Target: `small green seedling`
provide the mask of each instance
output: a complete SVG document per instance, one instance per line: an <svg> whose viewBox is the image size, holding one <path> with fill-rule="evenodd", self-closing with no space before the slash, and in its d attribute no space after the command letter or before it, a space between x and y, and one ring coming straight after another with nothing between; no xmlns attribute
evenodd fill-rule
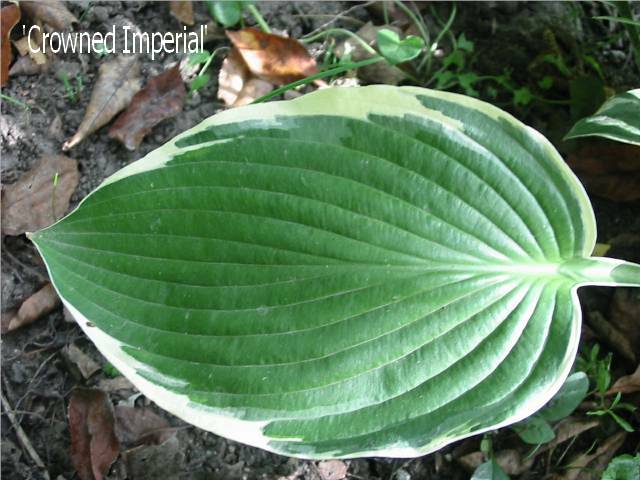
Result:
<svg viewBox="0 0 640 480"><path fill-rule="evenodd" d="M94 47L94 53L96 58L100 59L108 55L109 53L108 48L105 43L96 43Z"/></svg>
<svg viewBox="0 0 640 480"><path fill-rule="evenodd" d="M52 218L55 220L53 221L57 220L56 215L56 191L59 180L59 172L56 171L53 177L52 199L51 203L52 211Z"/></svg>
<svg viewBox="0 0 640 480"><path fill-rule="evenodd" d="M105 375L110 378L115 378L122 375L120 371L109 362L107 362L103 365L102 370Z"/></svg>
<svg viewBox="0 0 640 480"><path fill-rule="evenodd" d="M66 72L60 72L58 77L62 82L64 86L66 92L65 97L74 103L77 103L79 100L79 95L83 89L83 79L81 75L77 74L75 78L75 88L72 84L71 80Z"/></svg>
<svg viewBox="0 0 640 480"><path fill-rule="evenodd" d="M586 415L595 416L602 416L607 415L611 418L624 430L630 433L635 431L631 424L619 415L616 411L624 410L633 413L636 409L636 407L628 403L622 402L620 401L622 396L621 392L618 392L613 401L609 404L607 404L603 395L599 395L600 401L600 406L597 410L588 411Z"/></svg>
<svg viewBox="0 0 640 480"><path fill-rule="evenodd" d="M211 76L207 73L206 73L210 65L218 53L229 49L226 47L221 47L214 50L210 53L206 50L198 52L192 53L189 57L188 61L189 65L194 65L201 64L203 65L198 74L190 83L190 92L193 93L207 85L211 81Z"/></svg>
<svg viewBox="0 0 640 480"><path fill-rule="evenodd" d="M586 372L590 381L593 386L588 395L595 395L598 400L599 405L597 409L587 412L587 415L594 416L608 416L612 419L623 429L628 432L634 432L633 427L615 411L624 411L633 412L637 408L627 403L621 401L621 394L619 391L612 401L608 404L606 394L611 384L611 368L612 354L608 353L604 357L600 358L600 347L596 343L591 349L587 356L580 356L577 361L578 366Z"/></svg>
<svg viewBox="0 0 640 480"><path fill-rule="evenodd" d="M23 109L24 110L30 110L32 107L28 104L22 101L8 95L2 94L0 92L0 99L3 101L10 103L19 107Z"/></svg>

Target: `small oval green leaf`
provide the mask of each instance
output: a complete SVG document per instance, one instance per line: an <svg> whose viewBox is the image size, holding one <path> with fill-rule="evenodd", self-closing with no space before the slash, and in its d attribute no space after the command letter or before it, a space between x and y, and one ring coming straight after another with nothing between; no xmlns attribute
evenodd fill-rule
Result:
<svg viewBox="0 0 640 480"><path fill-rule="evenodd" d="M243 6L243 2L231 0L217 1L209 0L207 3L211 16L220 24L227 28L232 27L238 24L242 18Z"/></svg>
<svg viewBox="0 0 640 480"><path fill-rule="evenodd" d="M569 416L586 396L589 388L589 381L587 375L583 372L576 372L567 378L561 389L543 409L538 414L547 421L554 422Z"/></svg>
<svg viewBox="0 0 640 480"><path fill-rule="evenodd" d="M588 258L595 245L595 217L583 188L547 139L501 110L466 96L409 87L374 86L321 90L292 101L261 104L229 110L212 117L109 178L62 221L32 235L64 303L107 359L153 401L185 420L226 437L282 454L310 458L377 456L411 457L432 451L455 440L520 421L544 406L561 387L571 368L578 345L581 315L576 290L581 285L639 285L638 271L615 259Z"/></svg>
<svg viewBox="0 0 640 480"><path fill-rule="evenodd" d="M555 435L554 431L546 420L538 415L535 415L527 419L512 426L512 428L525 443L536 445L546 443L554 439Z"/></svg>

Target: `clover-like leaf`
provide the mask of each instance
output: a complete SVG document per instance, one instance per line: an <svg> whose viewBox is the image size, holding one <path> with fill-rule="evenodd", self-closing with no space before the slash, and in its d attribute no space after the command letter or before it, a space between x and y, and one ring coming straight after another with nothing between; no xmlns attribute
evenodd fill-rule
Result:
<svg viewBox="0 0 640 480"><path fill-rule="evenodd" d="M401 40L395 31L388 29L380 29L376 35L377 46L382 56L391 64L398 64L412 60L420 54L424 46L424 40L416 36L410 35Z"/></svg>
<svg viewBox="0 0 640 480"><path fill-rule="evenodd" d="M595 114L578 121L571 129L564 139L571 139L589 136L597 136L635 145L640 145L640 89L635 89L615 96L606 101Z"/></svg>
<svg viewBox="0 0 640 480"><path fill-rule="evenodd" d="M469 97L419 88L374 86L324 90L291 101L252 105L219 113L110 177L63 220L32 235L62 300L107 359L154 402L189 422L232 439L283 454L311 458L378 456L408 457L428 453L455 440L525 419L544 405L560 389L571 368L578 345L581 315L576 290L582 285L639 285L640 266L613 259L591 258L596 236L593 212L582 186L547 139L501 110Z"/></svg>

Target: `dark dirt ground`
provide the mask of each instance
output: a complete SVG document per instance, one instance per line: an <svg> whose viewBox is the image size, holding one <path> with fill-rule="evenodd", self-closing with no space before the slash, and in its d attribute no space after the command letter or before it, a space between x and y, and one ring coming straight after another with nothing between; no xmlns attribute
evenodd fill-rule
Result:
<svg viewBox="0 0 640 480"><path fill-rule="evenodd" d="M76 479L69 457L70 439L67 421L67 406L71 390L78 386L98 386L106 390L114 403L128 401L141 405L151 404L146 398L136 398L133 389L116 389L102 370L85 381L63 351L72 343L102 366L106 362L61 308L29 326L2 336L2 392L52 479ZM44 154L60 154L62 141L74 133L85 111L100 60L90 55L60 55L48 73L12 78L2 92L29 104L32 108L24 110L3 101L0 128L2 143L2 184L12 184ZM490 2L461 4L453 30L476 42L475 71L484 74L499 73L506 65L512 69L514 80L527 82L527 64L544 49L544 29L553 29L563 48L598 43L608 33L597 29L575 30L574 5L563 3ZM233 442L193 427L151 406L175 427L177 441L146 449L126 478L122 459L114 464L109 478L265 479L322 479L317 462L289 459ZM71 202L72 208L106 177L222 108L216 97L216 80L187 100L183 113L158 125L134 153L107 137L107 128L102 128L68 153L79 162L81 178ZM455 460L463 454L479 450L480 438L472 438L452 445L435 454L412 460L364 459L346 461L349 479L463 479L471 477ZM4 236L2 240L2 311L13 309L46 282L46 272L35 250L24 236ZM99 30L117 20L132 22L145 31L177 30L180 24L169 15L165 5L140 1L104 3L73 2L69 7L80 19L80 29ZM611 255L639 261L640 203L623 203L592 197L599 227L599 243L618 238ZM345 2L281 3L258 4L271 28L288 31L294 38L307 33L353 5ZM3 407L2 424L2 476L8 479L46 478L21 445ZM549 136L561 148L559 140L572 122L567 106L537 104L511 112ZM640 85L639 72L630 64L622 47L613 46L598 52L608 86L623 90ZM602 335L586 327L581 352L597 341L607 351L613 351L613 379L635 370ZM585 311L608 312L612 290L592 288L582 294ZM519 478L536 479L563 472L552 459L541 455ZM81 72L85 85L76 104L65 98L65 89L55 74L63 70L71 77ZM587 451L591 445L616 430L607 424L578 438L566 456ZM166 55L154 61L141 55L142 76L149 79L180 59L175 55ZM512 447L517 438L505 428L494 437L494 448ZM638 438L630 434L618 453L638 451ZM364 7L348 14L361 22L369 21L371 15ZM209 20L203 5L195 5L196 24ZM637 414L627 418L640 426ZM449 4L436 5L445 14ZM353 20L342 24L353 30ZM582 10L597 8L585 3ZM566 91L554 91L560 99ZM220 67L217 60L212 71Z"/></svg>

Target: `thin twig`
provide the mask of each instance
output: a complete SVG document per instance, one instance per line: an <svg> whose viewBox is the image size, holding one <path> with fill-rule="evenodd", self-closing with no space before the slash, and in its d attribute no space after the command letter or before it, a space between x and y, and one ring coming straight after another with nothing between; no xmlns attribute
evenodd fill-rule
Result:
<svg viewBox="0 0 640 480"><path fill-rule="evenodd" d="M31 266L25 263L12 254L4 243L3 253L13 262L24 269L26 271L37 278L39 282L44 282L48 281L48 277L41 272L37 270L37 268Z"/></svg>
<svg viewBox="0 0 640 480"><path fill-rule="evenodd" d="M39 376L41 372L51 359L58 354L58 350L54 352L42 362L32 377L28 385L25 393L19 399L16 404L16 410L18 410L24 400L31 392L32 386Z"/></svg>
<svg viewBox="0 0 640 480"><path fill-rule="evenodd" d="M10 421L16 433L17 438L24 449L39 468L43 470L43 474L45 479L49 480L50 478L49 474L42 460L34 448L25 432L17 421L13 412L13 410L7 399L5 397L3 392L1 395L1 402L6 414Z"/></svg>

